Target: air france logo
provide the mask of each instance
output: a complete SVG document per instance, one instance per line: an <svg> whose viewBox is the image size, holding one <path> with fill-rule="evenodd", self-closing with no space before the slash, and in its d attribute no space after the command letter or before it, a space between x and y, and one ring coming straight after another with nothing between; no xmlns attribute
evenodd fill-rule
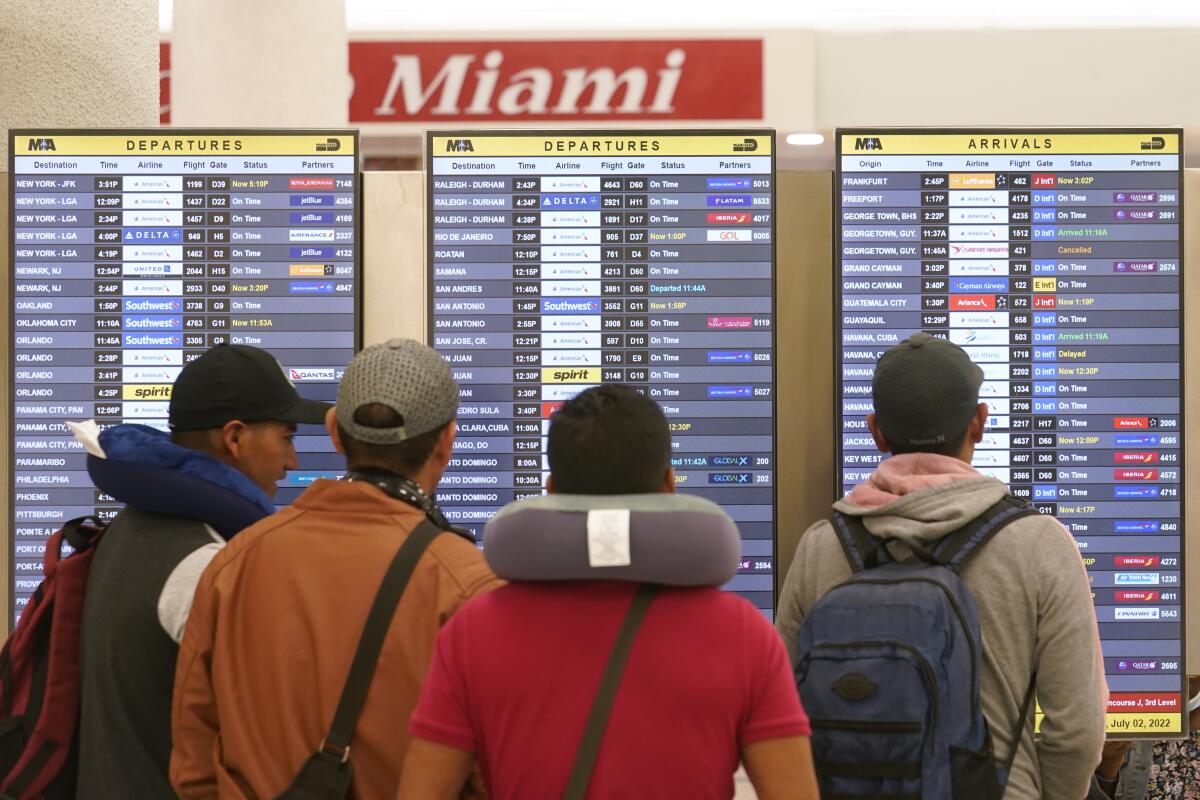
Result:
<svg viewBox="0 0 1200 800"><path fill-rule="evenodd" d="M471 139L448 139L446 145L446 152L473 152L474 150Z"/></svg>
<svg viewBox="0 0 1200 800"><path fill-rule="evenodd" d="M48 151L56 151L55 143L53 138L29 138L27 145L27 150Z"/></svg>
<svg viewBox="0 0 1200 800"><path fill-rule="evenodd" d="M856 137L854 146L854 150L858 151L863 150L869 150L874 151L883 149L882 143L878 137Z"/></svg>

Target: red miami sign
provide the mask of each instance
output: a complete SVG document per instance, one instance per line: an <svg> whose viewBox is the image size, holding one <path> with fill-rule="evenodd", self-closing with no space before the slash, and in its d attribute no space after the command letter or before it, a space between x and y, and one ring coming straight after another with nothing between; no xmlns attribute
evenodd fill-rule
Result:
<svg viewBox="0 0 1200 800"><path fill-rule="evenodd" d="M350 41L349 63L353 89L349 102L350 123L427 123L620 121L657 120L762 120L764 115L763 44L761 39L624 39L618 40ZM169 124L169 42L160 46L160 121Z"/></svg>

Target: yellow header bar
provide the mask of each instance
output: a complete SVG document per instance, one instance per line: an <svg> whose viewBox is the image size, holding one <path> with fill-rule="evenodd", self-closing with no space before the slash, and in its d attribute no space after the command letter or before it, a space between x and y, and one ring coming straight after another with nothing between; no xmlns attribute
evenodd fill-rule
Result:
<svg viewBox="0 0 1200 800"><path fill-rule="evenodd" d="M725 135L698 134L692 135L681 133L667 135L613 134L529 136L483 135L465 133L460 136L432 136L432 157L464 157L605 156L618 157L689 156L731 157L742 156L770 156L772 152L772 136L735 134Z"/></svg>
<svg viewBox="0 0 1200 800"><path fill-rule="evenodd" d="M864 131L841 135L841 154L913 155L1074 154L1154 155L1179 153L1179 134L1150 132L1142 133L1050 133L1031 131L997 131L984 133L940 134L933 133L899 134Z"/></svg>
<svg viewBox="0 0 1200 800"><path fill-rule="evenodd" d="M160 155L229 156L246 155L269 156L354 156L354 136L318 132L276 133L256 135L252 133L229 135L221 134L177 133L165 128L161 133L129 135L111 134L81 135L57 135L52 131L22 135L14 142L14 154L18 156L145 156Z"/></svg>

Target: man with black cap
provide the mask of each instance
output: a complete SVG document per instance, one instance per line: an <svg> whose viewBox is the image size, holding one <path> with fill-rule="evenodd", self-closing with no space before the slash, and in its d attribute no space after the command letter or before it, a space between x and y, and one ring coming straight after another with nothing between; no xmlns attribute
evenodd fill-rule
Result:
<svg viewBox="0 0 1200 800"><path fill-rule="evenodd" d="M1011 799L1084 797L1104 739L1107 692L1089 580L1072 536L1052 516L1024 516L1001 528L960 573L978 603L983 646L980 700L998 760L1010 754L1026 690L1035 672L1037 701L1044 716L1036 742L1032 725L1025 724L1004 797ZM873 537L897 540L888 546L892 557L904 560L912 556L908 544L928 550L944 536L972 522L1009 493L1005 484L970 467L976 445L982 440L989 407L977 399L984 375L962 348L945 340L918 333L883 353L876 366L873 381L874 413L867 416L866 425L881 453L890 454L869 477L833 506L842 515L859 518ZM852 576L850 564L831 522L823 519L802 535L781 593L776 625L796 665L798 638L806 614L825 593Z"/></svg>
<svg viewBox="0 0 1200 800"><path fill-rule="evenodd" d="M431 497L451 457L459 393L448 364L433 350L413 340L394 339L364 349L348 364L339 389L336 408L325 420L336 449L347 456L348 471L344 480L317 480L288 508L247 529L217 555L200 581L178 659L172 718L171 783L182 798L274 797L286 789L326 737L368 614L390 562L423 520L449 528ZM353 764L352 798L394 800L409 740L407 727L441 627L470 597L501 585L470 538L450 531L435 536L419 559L391 621L347 755Z"/></svg>
<svg viewBox="0 0 1200 800"><path fill-rule="evenodd" d="M297 466L293 438L298 423L322 423L329 405L301 398L277 361L268 352L244 345L223 345L212 348L182 368L172 388L169 410L170 435L145 425L116 425L95 436L95 427L72 425L92 456L88 468L97 486L127 505L109 525L96 551L87 585L81 640L81 682L79 796L90 798L173 798L167 775L171 745L170 707L178 646L201 573L232 534L275 511L270 499L287 470Z"/></svg>

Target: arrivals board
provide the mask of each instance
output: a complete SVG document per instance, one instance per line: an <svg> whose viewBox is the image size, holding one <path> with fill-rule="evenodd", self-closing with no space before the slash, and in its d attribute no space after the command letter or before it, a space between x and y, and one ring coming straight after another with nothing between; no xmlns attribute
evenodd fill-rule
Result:
<svg viewBox="0 0 1200 800"><path fill-rule="evenodd" d="M677 488L718 502L736 521L744 541L740 573L727 585L772 615L774 595L774 137L770 131L432 132L428 138L430 290L429 341L449 360L460 386L461 402L454 454L438 493L450 520L477 531L505 503L541 492L548 472L545 445L550 417L563 401L591 386L612 382L634 386L659 403L670 422Z"/></svg>
<svg viewBox="0 0 1200 800"><path fill-rule="evenodd" d="M843 494L865 479L882 458L866 429L874 362L885 349L919 330L960 344L985 373L980 399L990 406L986 432L974 455L975 468L1008 484L1013 494L1056 516L1074 535L1092 584L1111 699L1107 729L1117 736L1177 737L1185 731L1183 515L1181 130L888 130L839 130L836 185L840 488Z"/></svg>
<svg viewBox="0 0 1200 800"><path fill-rule="evenodd" d="M171 385L182 366L221 342L261 346L275 355L302 396L333 401L340 375L359 344L360 207L356 169L356 131L163 130L114 131L13 131L10 140L12 371L12 449L14 611L18 615L40 580L44 541L65 521L86 514L109 520L122 505L93 487L86 472L85 453L63 422L95 419L101 426L133 421L166 430ZM300 467L282 481L274 502L287 505L315 477L341 474L345 466L320 426L302 426L296 441Z"/></svg>

